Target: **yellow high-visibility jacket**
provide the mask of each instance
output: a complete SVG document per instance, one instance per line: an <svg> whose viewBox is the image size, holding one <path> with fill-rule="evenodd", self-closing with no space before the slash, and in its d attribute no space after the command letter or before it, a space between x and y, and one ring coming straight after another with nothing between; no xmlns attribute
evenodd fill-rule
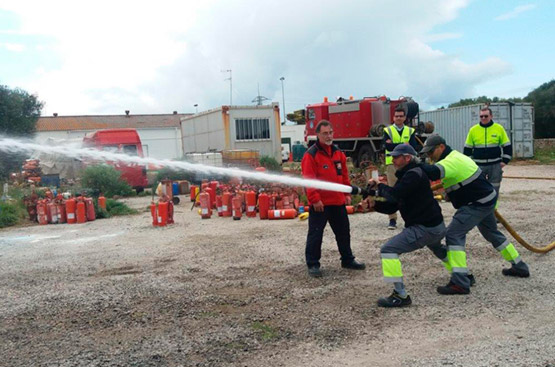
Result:
<svg viewBox="0 0 555 367"><path fill-rule="evenodd" d="M465 144L463 153L473 159L476 164L481 165L488 165L503 162L506 164L512 159L512 145L503 126L490 120L490 123L485 125L479 124L473 126L469 131Z"/></svg>

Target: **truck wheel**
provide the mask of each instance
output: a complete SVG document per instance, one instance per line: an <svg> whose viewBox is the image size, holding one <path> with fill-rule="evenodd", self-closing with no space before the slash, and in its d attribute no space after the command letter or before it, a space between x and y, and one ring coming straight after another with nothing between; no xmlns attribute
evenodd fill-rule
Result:
<svg viewBox="0 0 555 367"><path fill-rule="evenodd" d="M372 163L374 154L372 149L370 145L366 144L361 147L358 154L358 158L357 161L358 165L357 167L361 168L365 168L370 164Z"/></svg>

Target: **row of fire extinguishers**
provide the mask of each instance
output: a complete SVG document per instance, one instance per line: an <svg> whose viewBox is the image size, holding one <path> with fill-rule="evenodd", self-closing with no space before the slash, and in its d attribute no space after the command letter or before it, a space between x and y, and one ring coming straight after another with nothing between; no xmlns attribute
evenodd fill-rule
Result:
<svg viewBox="0 0 555 367"><path fill-rule="evenodd" d="M150 208L151 212L153 226L165 226L168 224L174 224L174 205L172 201L168 195L164 195L159 199L158 203L151 202Z"/></svg>
<svg viewBox="0 0 555 367"><path fill-rule="evenodd" d="M304 205L300 202L298 194L295 189L285 188L278 188L279 193L262 191L257 196L255 187L244 187L233 185L220 185L218 181L212 181L208 182L203 182L201 188L195 185L191 185L191 201L200 206L199 213L202 219L208 219L212 217L213 209L217 209L218 217L233 217L234 220L240 220L244 212L247 217L256 217L258 211L260 219L293 219L300 215L299 219L306 219L308 215L309 207ZM355 213L353 207L347 208L349 214ZM222 192L221 196L216 194L217 191Z"/></svg>
<svg viewBox="0 0 555 367"><path fill-rule="evenodd" d="M65 223L71 224L80 223L84 223L87 221L92 221L96 219L96 214L92 198L80 196L65 200L60 193L55 197L48 197L37 201L36 210L38 223L42 225L50 224ZM98 206L106 211L106 201L105 197L101 195L98 199Z"/></svg>

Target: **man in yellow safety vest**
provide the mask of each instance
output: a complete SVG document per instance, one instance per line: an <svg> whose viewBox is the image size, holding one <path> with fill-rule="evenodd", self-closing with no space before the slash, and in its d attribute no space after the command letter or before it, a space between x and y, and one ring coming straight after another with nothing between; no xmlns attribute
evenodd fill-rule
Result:
<svg viewBox="0 0 555 367"><path fill-rule="evenodd" d="M467 233L476 226L483 236L512 266L502 270L502 275L525 278L530 276L529 269L512 243L498 230L494 213L497 197L497 193L493 186L487 181L481 169L469 157L449 147L440 135L431 135L426 141L420 153L427 153L435 164L422 166L428 177L433 181L441 179L446 194L456 211L446 233L447 256L452 273L450 282L445 286L441 286L437 288L438 293L445 295L462 294L470 293L471 280L468 276L465 245Z"/></svg>
<svg viewBox="0 0 555 367"><path fill-rule="evenodd" d="M503 126L491 120L493 116L492 111L489 107L485 107L480 110L480 123L472 127L468 133L463 152L466 155L472 158L486 176L487 180L491 183L497 192L499 193L502 176L502 170L505 165L509 163L512 157L512 148L511 143Z"/></svg>
<svg viewBox="0 0 555 367"><path fill-rule="evenodd" d="M410 144L415 150L417 146L414 134L416 129L406 126L405 127L406 115L405 110L399 105L394 112L394 123L384 129L383 140L383 144L385 147L385 158L387 181L389 186L393 187L397 181L396 170L393 164L393 158L390 153L400 144ZM397 228L397 212L389 215L389 220L388 229L393 230Z"/></svg>

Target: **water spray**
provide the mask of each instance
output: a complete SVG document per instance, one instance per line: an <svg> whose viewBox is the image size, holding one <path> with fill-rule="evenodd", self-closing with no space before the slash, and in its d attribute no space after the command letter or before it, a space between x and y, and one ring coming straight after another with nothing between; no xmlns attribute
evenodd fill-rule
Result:
<svg viewBox="0 0 555 367"><path fill-rule="evenodd" d="M360 189L357 187L321 181L255 171L242 170L237 168L227 168L211 166L180 161L173 161L165 159L146 158L137 156L132 156L120 153L101 151L94 149L57 146L45 146L34 142L21 140L0 136L0 151L11 153L27 153L40 152L48 154L60 154L69 157L81 160L85 158L91 159L95 161L131 163L142 165L146 165L150 164L170 168L175 170L222 175L268 182L280 183L292 186L298 186L352 194L360 193Z"/></svg>

